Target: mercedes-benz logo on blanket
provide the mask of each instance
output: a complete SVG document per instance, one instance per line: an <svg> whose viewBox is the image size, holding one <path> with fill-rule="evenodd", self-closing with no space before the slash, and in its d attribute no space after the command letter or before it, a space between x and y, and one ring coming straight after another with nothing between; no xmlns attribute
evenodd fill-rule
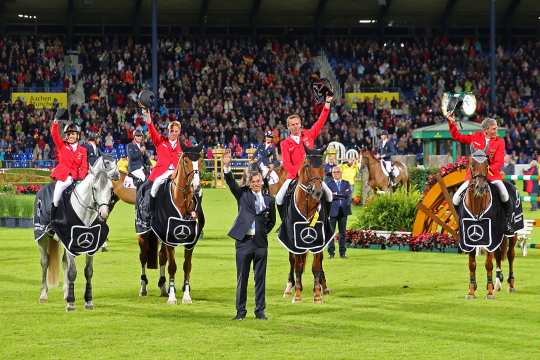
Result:
<svg viewBox="0 0 540 360"><path fill-rule="evenodd" d="M313 243L317 238L317 231L312 227L305 227L300 233L300 237L302 241L308 244Z"/></svg>
<svg viewBox="0 0 540 360"><path fill-rule="evenodd" d="M188 226L184 225L179 225L173 229L173 236L178 240L184 240L188 238L191 234L191 231Z"/></svg>
<svg viewBox="0 0 540 360"><path fill-rule="evenodd" d="M76 244L81 248L85 249L90 247L93 245L94 241L94 236L91 232L86 232L79 235L76 240Z"/></svg>
<svg viewBox="0 0 540 360"><path fill-rule="evenodd" d="M470 240L476 242L480 241L484 236L484 231L482 227L478 225L470 225L467 229L467 235Z"/></svg>

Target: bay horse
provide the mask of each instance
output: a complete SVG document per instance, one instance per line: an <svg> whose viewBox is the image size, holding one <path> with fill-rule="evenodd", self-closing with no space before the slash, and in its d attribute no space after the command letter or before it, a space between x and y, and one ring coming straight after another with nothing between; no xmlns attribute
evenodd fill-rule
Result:
<svg viewBox="0 0 540 360"><path fill-rule="evenodd" d="M487 176L489 167L489 163L485 151L480 150L476 150L471 156L470 164L471 178L469 185L465 191L465 195L463 201L470 214L477 219L481 219L494 201ZM495 251L486 251L486 256L485 265L487 276L487 290L486 299L494 299L493 266L493 257L497 257L502 261L506 248L507 243L501 231L499 240L498 232L494 230L494 227L500 226L500 218L492 218L490 224L494 234L495 240L501 243ZM476 298L475 293L477 289L476 274L476 251L469 251L468 265L470 278L468 292L465 299L472 299ZM499 210L496 215L503 218L505 217ZM468 230L466 234L461 234L461 237L469 237Z"/></svg>
<svg viewBox="0 0 540 360"><path fill-rule="evenodd" d="M323 194L322 184L324 177L324 169L322 160L325 149L315 149L311 150L305 147L306 157L302 166L299 172L298 181L293 196L299 211L306 219L313 219L318 210ZM302 283L302 275L305 268L308 251L307 250L302 254L295 254L289 250L289 260L290 268L286 287L283 296L287 297L291 295L294 286L295 292L292 302L295 303L302 301L301 292L303 288ZM323 294L329 294L330 290L327 285L326 279L323 267L323 250L313 254L312 271L314 278L314 303L321 305ZM287 177L286 171L282 167L277 170L280 181L276 184L268 186L270 192L274 197ZM287 210L285 203L283 213ZM282 226L284 226L284 219L282 218Z"/></svg>
<svg viewBox="0 0 540 360"><path fill-rule="evenodd" d="M191 220L196 220L197 232L199 236L204 226L204 216L202 212L202 197L200 193L200 172L202 168L202 160L201 155L202 145L194 147L186 147L184 151L179 157L177 166L170 178L170 182L163 185L169 184L168 194L170 194L173 204L182 217ZM175 282L175 276L177 269L175 258L175 247L168 245L162 241L159 255L160 277L158 283L162 296L168 296L167 304L177 304ZM146 296L148 280L145 270L147 266L151 269L157 268L158 248L159 239L154 231L151 230L138 236L138 240L140 248L140 262L142 266L140 296ZM191 246L184 246L184 259L183 268L184 274L182 303L187 304L192 303L190 291L190 278L192 267L192 255L196 242ZM166 287L165 267L168 262L169 285ZM160 205L158 201L156 208Z"/></svg>
<svg viewBox="0 0 540 360"><path fill-rule="evenodd" d="M104 223L109 216L112 193L112 179L117 179L119 174L114 159L104 156L97 159L95 164L89 168L89 172L85 179L78 183L71 194L69 200L72 207L84 225L91 226L98 217ZM59 240L54 237L55 233L51 226L50 204L52 204L52 192L54 188L54 183L41 189L36 195L34 207L34 221L35 227L34 236L40 251L40 260L42 269L40 303L46 303L48 299L48 292L49 286L54 287L59 285L59 266L60 262L59 249ZM64 286L64 298L66 302L66 312L75 310L74 284L77 274L75 255L65 250L63 257L63 261L65 277ZM94 307L91 281L93 274L93 256L87 253L84 273L86 280L86 284L84 296L85 301L84 308L90 310Z"/></svg>
<svg viewBox="0 0 540 360"><path fill-rule="evenodd" d="M399 174L395 179L396 183L396 187L391 187L389 176L385 175L382 169L381 161L375 158L372 152L366 148L362 148L360 152L361 160L360 158L361 167L367 168L369 174L368 183L372 190L375 192L379 190L384 192L388 191L392 191L399 186L401 186L408 190L409 188L409 176L407 167L401 161L392 161L394 167L399 168Z"/></svg>

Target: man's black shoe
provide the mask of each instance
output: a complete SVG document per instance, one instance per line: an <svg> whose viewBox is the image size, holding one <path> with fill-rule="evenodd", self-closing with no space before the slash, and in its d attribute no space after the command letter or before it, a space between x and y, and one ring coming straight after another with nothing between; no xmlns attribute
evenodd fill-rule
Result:
<svg viewBox="0 0 540 360"><path fill-rule="evenodd" d="M265 314L266 313L263 312L255 314L255 318L259 320L268 320L268 319Z"/></svg>
<svg viewBox="0 0 540 360"><path fill-rule="evenodd" d="M333 259L335 257L334 254L330 254L329 257L329 259Z"/></svg>
<svg viewBox="0 0 540 360"><path fill-rule="evenodd" d="M245 319L245 315L237 314L236 316L232 318L232 320L236 320L240 321Z"/></svg>
<svg viewBox="0 0 540 360"><path fill-rule="evenodd" d="M348 255L340 255L340 258L345 259L349 258L346 256Z"/></svg>

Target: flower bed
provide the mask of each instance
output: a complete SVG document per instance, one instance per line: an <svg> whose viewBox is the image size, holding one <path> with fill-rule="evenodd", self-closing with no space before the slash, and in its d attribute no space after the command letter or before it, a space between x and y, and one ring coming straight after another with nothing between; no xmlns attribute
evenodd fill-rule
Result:
<svg viewBox="0 0 540 360"><path fill-rule="evenodd" d="M369 230L347 230L346 235L346 241L350 247L363 248L397 249L401 250L422 251L456 252L458 242L446 234L432 233L424 233L416 236L400 234L392 234L388 237L377 235L375 231Z"/></svg>
<svg viewBox="0 0 540 360"><path fill-rule="evenodd" d="M469 164L469 159L465 156L460 157L455 163L449 163L448 165L441 167L438 173L441 177L443 177L453 172L458 170L467 169ZM424 189L423 194L426 194L429 190L437 181L437 174L431 174L428 178Z"/></svg>
<svg viewBox="0 0 540 360"><path fill-rule="evenodd" d="M42 187L42 185L19 185L15 187L15 190L17 194L36 194Z"/></svg>

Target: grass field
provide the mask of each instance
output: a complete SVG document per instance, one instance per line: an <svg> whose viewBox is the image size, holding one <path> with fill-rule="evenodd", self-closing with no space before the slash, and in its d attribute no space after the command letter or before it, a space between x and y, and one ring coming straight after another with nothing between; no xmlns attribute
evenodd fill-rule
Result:
<svg viewBox="0 0 540 360"><path fill-rule="evenodd" d="M540 259L540 251L532 249L526 258L519 256L516 261L517 293L500 292L494 301L485 301L485 271L480 263L478 300L464 301L468 281L467 258L463 255L351 249L346 260L325 260L325 268L332 294L325 297L323 305L313 305L311 295L312 276L307 277L303 303L293 304L282 296L288 264L285 250L272 239L269 251L267 278L267 313L269 321L253 320L253 286L248 291L248 318L242 322L233 322L235 287L234 242L225 235L236 214L236 206L231 195L222 190L206 190L204 203L207 221L205 236L195 249L192 279L193 304L168 306L165 298L158 297L156 270L147 272L150 280L149 297L138 297L140 268L133 226L133 208L121 202L110 217L110 252L96 254L94 270L94 311L86 311L82 307L84 285L83 258L78 259L79 269L76 287L77 311L65 313L61 288L50 289L48 304L38 304L40 280L39 256L30 230L0 229L0 340L0 359L296 359L449 359L538 359L540 355L540 280L536 273Z"/></svg>

